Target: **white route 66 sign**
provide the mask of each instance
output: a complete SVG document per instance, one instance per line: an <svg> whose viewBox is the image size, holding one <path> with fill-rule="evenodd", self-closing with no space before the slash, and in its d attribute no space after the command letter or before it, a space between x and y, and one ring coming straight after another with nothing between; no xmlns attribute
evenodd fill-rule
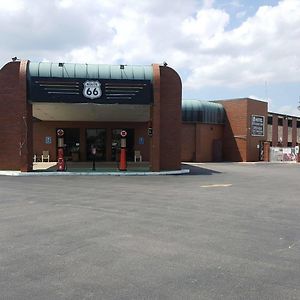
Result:
<svg viewBox="0 0 300 300"><path fill-rule="evenodd" d="M82 84L84 84L83 94L85 98L94 99L99 98L102 96L101 83L98 81L86 81Z"/></svg>

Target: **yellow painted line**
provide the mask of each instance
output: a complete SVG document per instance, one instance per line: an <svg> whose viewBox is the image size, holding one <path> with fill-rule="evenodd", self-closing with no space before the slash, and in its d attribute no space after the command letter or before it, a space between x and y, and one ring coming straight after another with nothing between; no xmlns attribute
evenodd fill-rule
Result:
<svg viewBox="0 0 300 300"><path fill-rule="evenodd" d="M203 185L199 187L205 188L209 188L222 187L229 187L233 185L231 184L213 184L209 185Z"/></svg>

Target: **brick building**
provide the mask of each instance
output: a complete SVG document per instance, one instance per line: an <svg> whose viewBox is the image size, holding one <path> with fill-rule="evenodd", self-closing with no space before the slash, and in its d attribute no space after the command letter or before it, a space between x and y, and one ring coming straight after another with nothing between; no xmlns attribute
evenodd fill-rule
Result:
<svg viewBox="0 0 300 300"><path fill-rule="evenodd" d="M199 119L192 122L194 127L191 126L191 122L183 118L182 135L182 159L195 161L199 162L204 161L249 161L257 161L263 158L261 156L264 141L266 141L267 134L265 129L267 120L268 111L266 102L245 98L239 99L230 99L207 102L210 109L206 113L208 116L202 120ZM205 109L200 106L194 110L204 113ZM195 149L193 157L191 154L191 149ZM183 112L185 109L185 101L183 101Z"/></svg>
<svg viewBox="0 0 300 300"><path fill-rule="evenodd" d="M210 161L260 161L263 143L267 141L295 146L299 141L299 118L268 113L267 103L247 98L215 101L182 100L181 80L178 74L171 68L155 64L150 66L104 65L55 63L35 63L27 61L16 61L6 64L0 71L0 142L1 146L0 157L0 169L31 171L34 155L39 155L45 150L49 151L51 161L57 161L57 129L64 129L64 148L66 159L84 161L91 160L91 144L97 148L97 161L117 161L120 142L120 131L124 128L127 132L127 152L129 160L133 160L135 150L142 153L143 161L148 161L150 171L181 169L181 161L205 162Z"/></svg>
<svg viewBox="0 0 300 300"><path fill-rule="evenodd" d="M271 146L294 147L300 144L300 118L298 117L275 113L270 112L268 113L267 130L267 140Z"/></svg>
<svg viewBox="0 0 300 300"><path fill-rule="evenodd" d="M57 146L57 140L56 133L57 129L65 129L65 149L66 155L70 155L74 147L78 149L80 160L89 160L90 145L94 144L97 148L97 160L110 160L117 159L114 147L118 144L120 137L118 133L122 129L128 129L128 147L129 159L134 150L140 150L143 154L143 159L149 161L149 169L153 171L180 169L181 160L180 156L181 148L180 138L181 118L181 80L177 73L169 67L156 65L148 66L124 66L53 63L34 63L27 61L15 61L7 64L0 70L0 142L1 146L0 157L0 169L4 169L28 171L32 170L33 155L47 149L50 153L51 160L56 160Z"/></svg>

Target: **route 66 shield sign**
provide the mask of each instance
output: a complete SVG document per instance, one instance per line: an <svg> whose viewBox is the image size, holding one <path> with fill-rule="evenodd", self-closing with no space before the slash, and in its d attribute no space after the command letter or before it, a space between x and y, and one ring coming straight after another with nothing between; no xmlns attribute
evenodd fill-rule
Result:
<svg viewBox="0 0 300 300"><path fill-rule="evenodd" d="M86 81L82 84L84 85L83 92L84 97L91 99L94 99L99 98L102 96L101 83L98 81Z"/></svg>

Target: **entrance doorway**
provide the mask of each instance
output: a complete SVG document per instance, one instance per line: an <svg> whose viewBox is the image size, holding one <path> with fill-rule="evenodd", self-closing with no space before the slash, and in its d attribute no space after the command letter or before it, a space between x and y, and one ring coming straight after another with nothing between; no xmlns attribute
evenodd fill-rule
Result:
<svg viewBox="0 0 300 300"><path fill-rule="evenodd" d="M64 156L66 160L75 160L75 161L79 160L80 134L80 129L78 128L62 128L64 132ZM56 130L57 131L58 127Z"/></svg>
<svg viewBox="0 0 300 300"><path fill-rule="evenodd" d="M134 159L134 129L130 129L126 128L127 129L113 129L112 132L112 161L119 161L120 150L121 146L121 138L120 134L121 130L125 130L127 132L126 141L126 146L127 152L126 150L127 157L127 161L133 161Z"/></svg>
<svg viewBox="0 0 300 300"><path fill-rule="evenodd" d="M100 128L94 129L86 129L86 146L87 160L92 161L93 159L93 155L91 151L92 147L92 146L96 148L96 153L95 160L98 161L105 161L106 159L106 129L98 129Z"/></svg>

